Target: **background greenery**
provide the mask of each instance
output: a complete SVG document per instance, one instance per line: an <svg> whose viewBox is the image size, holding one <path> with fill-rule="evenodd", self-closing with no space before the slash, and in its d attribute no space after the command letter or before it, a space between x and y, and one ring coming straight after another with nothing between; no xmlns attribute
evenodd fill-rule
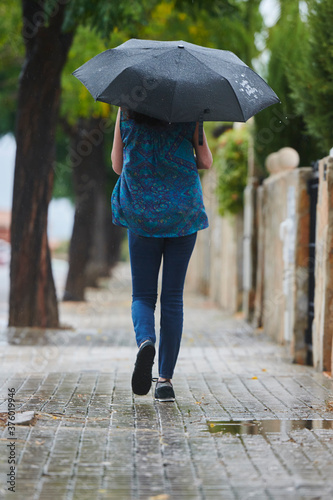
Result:
<svg viewBox="0 0 333 500"><path fill-rule="evenodd" d="M255 126L252 131L256 156L257 173L262 179L267 175L264 165L266 155L285 146L292 146L300 153L301 165L309 165L318 158L326 155L333 144L333 2L329 0L278 0L280 15L275 25L267 29L259 12L260 0L219 0L215 2L178 0L127 2L70 0L63 29L75 29L75 37L62 78L62 95L61 116L57 136L57 156L54 197L65 196L73 199L71 169L68 163L69 136L62 124L74 127L80 118L97 117L109 117L114 122L116 110L109 106L94 102L84 87L71 74L73 70L102 50L116 46L130 37L170 40L182 39L199 44L233 51L248 64L252 65L264 54L261 70L263 76L280 97L281 104L264 110L255 117ZM21 34L22 18L20 2L0 1L0 107L0 134L15 131L18 81L24 58L24 47ZM215 165L219 173L218 194L221 204L221 213L232 212L241 208L242 190L246 181L246 137L242 144L238 144L237 132L226 132L217 145L209 138L215 150ZM106 145L110 190L114 182L109 156L112 140L112 124ZM52 7L56 0L45 0Z"/></svg>

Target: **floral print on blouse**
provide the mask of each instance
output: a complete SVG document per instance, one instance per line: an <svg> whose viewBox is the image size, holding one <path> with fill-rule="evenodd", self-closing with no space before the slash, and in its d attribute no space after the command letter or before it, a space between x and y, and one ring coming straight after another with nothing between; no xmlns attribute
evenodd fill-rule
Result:
<svg viewBox="0 0 333 500"><path fill-rule="evenodd" d="M192 140L196 124L194 122L188 123L176 123L154 126L137 122L129 117L122 110L120 121L121 137L124 145L123 154L123 167L122 172L113 191L111 200L113 219L114 224L126 227L136 234L147 237L177 237L191 234L208 226L208 219L204 208L201 184L195 160Z"/></svg>

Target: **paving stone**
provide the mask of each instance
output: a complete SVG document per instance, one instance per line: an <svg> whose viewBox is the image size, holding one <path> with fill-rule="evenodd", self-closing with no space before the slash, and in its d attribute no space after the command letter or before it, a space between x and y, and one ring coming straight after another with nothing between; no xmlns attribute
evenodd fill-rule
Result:
<svg viewBox="0 0 333 500"><path fill-rule="evenodd" d="M229 316L202 297L186 294L184 336L174 380L176 403L160 403L153 400L154 388L144 397L133 396L131 389L131 374L137 351L130 318L130 277L128 266L122 264L102 291L89 290L87 304L67 303L60 305L62 322L75 328L62 330L2 329L0 333L0 498L35 500L109 500L158 500L311 499L330 500L333 496L333 381L309 367L293 364L286 347L274 344L262 332L256 333L241 320ZM6 482L9 437L6 425L8 387L15 387L16 412L34 411L37 417L32 425L17 425L15 429L16 477L16 493L8 492Z"/></svg>

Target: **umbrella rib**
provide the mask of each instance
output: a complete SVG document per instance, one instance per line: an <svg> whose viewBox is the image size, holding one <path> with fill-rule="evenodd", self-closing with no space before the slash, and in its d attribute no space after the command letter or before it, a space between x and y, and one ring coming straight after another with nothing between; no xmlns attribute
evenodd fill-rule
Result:
<svg viewBox="0 0 333 500"><path fill-rule="evenodd" d="M213 73L215 73L218 77L222 79L228 84L232 91L237 101L237 103L239 107L240 112L243 118L244 122L246 121L245 118L244 114L237 95L229 81L218 73L218 72L206 65L206 64L193 54L189 52L187 53L190 55L202 64L207 68Z"/></svg>
<svg viewBox="0 0 333 500"><path fill-rule="evenodd" d="M244 64L244 65L248 71L249 70L258 78L269 88L269 86L265 80L250 67L249 66ZM229 81L225 79L231 88L237 100L239 107L240 110L244 120L244 123L246 120L244 114L237 95ZM210 68L194 54L191 54L194 58L203 64L210 69L210 70L218 75L218 74L214 69ZM275 95L276 102L281 102L279 98ZM240 60L240 62L244 62L242 61Z"/></svg>
<svg viewBox="0 0 333 500"><path fill-rule="evenodd" d="M234 94L236 99L241 113L243 118L243 121L246 122L246 121L243 110L242 108L238 97L232 86L228 80L226 80L228 84L231 88Z"/></svg>
<svg viewBox="0 0 333 500"><path fill-rule="evenodd" d="M172 100L171 109L171 116L173 116L174 102L176 91L176 90L178 83L178 79L177 77L173 90ZM181 53L180 51L178 58L178 63L179 63L182 51ZM178 64L178 74L179 72L180 67Z"/></svg>

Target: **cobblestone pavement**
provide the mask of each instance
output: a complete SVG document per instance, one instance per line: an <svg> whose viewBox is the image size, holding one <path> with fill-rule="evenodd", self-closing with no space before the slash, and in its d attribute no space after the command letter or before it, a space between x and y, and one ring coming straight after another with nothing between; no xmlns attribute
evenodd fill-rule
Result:
<svg viewBox="0 0 333 500"><path fill-rule="evenodd" d="M130 317L130 287L128 266L121 265L115 270L113 278L102 291L89 291L87 304L61 304L62 330L2 329L0 333L1 352L0 447L0 499L48 500L104 500L252 499L333 499L333 381L311 368L292 364L286 349L271 342L261 333L255 333L239 319L229 317L204 298L186 295L184 338L174 380L176 403L155 403L152 392L142 397L132 396L130 381L136 350ZM6 421L8 408L8 389L15 389L15 413L34 411L36 417L28 424L15 424L12 438ZM8 490L11 470L15 475L15 493ZM13 455L16 461L14 473L8 461Z"/></svg>

